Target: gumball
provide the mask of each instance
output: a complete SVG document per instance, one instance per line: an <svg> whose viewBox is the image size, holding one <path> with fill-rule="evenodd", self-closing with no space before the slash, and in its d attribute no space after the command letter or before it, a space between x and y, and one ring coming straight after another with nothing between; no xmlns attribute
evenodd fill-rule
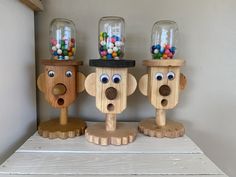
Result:
<svg viewBox="0 0 236 177"><path fill-rule="evenodd" d="M164 53L168 55L170 52L170 50L169 49L165 49L165 52Z"/></svg>
<svg viewBox="0 0 236 177"><path fill-rule="evenodd" d="M58 56L54 56L53 58L54 60L58 60Z"/></svg>
<svg viewBox="0 0 236 177"><path fill-rule="evenodd" d="M64 40L60 40L60 43L61 45L65 45L65 41Z"/></svg>
<svg viewBox="0 0 236 177"><path fill-rule="evenodd" d="M57 54L60 54L58 55L62 54L62 50L60 49L58 49L57 52Z"/></svg>
<svg viewBox="0 0 236 177"><path fill-rule="evenodd" d="M65 58L63 56L59 56L58 59L61 60Z"/></svg>
<svg viewBox="0 0 236 177"><path fill-rule="evenodd" d="M71 42L69 42L69 47L73 47L75 45Z"/></svg>
<svg viewBox="0 0 236 177"><path fill-rule="evenodd" d="M168 57L167 54L163 54L162 58L165 59L169 58Z"/></svg>
<svg viewBox="0 0 236 177"><path fill-rule="evenodd" d="M170 49L171 48L169 44L166 44L165 48L168 49Z"/></svg>
<svg viewBox="0 0 236 177"><path fill-rule="evenodd" d="M57 56L57 51L53 52L53 55L56 56Z"/></svg>
<svg viewBox="0 0 236 177"><path fill-rule="evenodd" d="M108 34L105 32L103 32L102 35L105 39L106 38L108 37Z"/></svg>
<svg viewBox="0 0 236 177"><path fill-rule="evenodd" d="M161 49L161 45L159 44L158 43L155 47L159 50Z"/></svg>
<svg viewBox="0 0 236 177"><path fill-rule="evenodd" d="M106 42L105 41L101 41L100 43L102 46L106 45Z"/></svg>
<svg viewBox="0 0 236 177"><path fill-rule="evenodd" d="M116 42L116 38L112 37L114 38L111 38L111 42L114 43Z"/></svg>
<svg viewBox="0 0 236 177"><path fill-rule="evenodd" d="M62 46L58 43L59 44L56 44L57 49L60 49L61 47Z"/></svg>
<svg viewBox="0 0 236 177"><path fill-rule="evenodd" d="M117 52L117 56L120 56L121 55L121 51L119 49Z"/></svg>
<svg viewBox="0 0 236 177"><path fill-rule="evenodd" d="M113 59L118 60L119 60L119 57L116 57Z"/></svg>
<svg viewBox="0 0 236 177"><path fill-rule="evenodd" d="M68 55L68 51L67 50L63 50L63 55L66 56Z"/></svg>
<svg viewBox="0 0 236 177"><path fill-rule="evenodd" d="M168 54L168 58L169 56L170 58L174 56L173 55L171 52Z"/></svg>
<svg viewBox="0 0 236 177"><path fill-rule="evenodd" d="M68 54L70 58L73 54L71 53L73 52L70 52Z"/></svg>
<svg viewBox="0 0 236 177"><path fill-rule="evenodd" d="M100 41L103 41L105 39L101 36L99 37Z"/></svg>
<svg viewBox="0 0 236 177"><path fill-rule="evenodd" d="M157 57L159 60L162 56L163 55L159 52L157 55Z"/></svg>
<svg viewBox="0 0 236 177"><path fill-rule="evenodd" d="M115 44L116 48L117 47L121 46L121 42L120 41L116 41Z"/></svg>
<svg viewBox="0 0 236 177"><path fill-rule="evenodd" d="M113 50L113 48L112 50L111 48L107 50L108 54L112 54Z"/></svg>
<svg viewBox="0 0 236 177"><path fill-rule="evenodd" d="M120 41L120 38L117 36L115 36L116 41Z"/></svg>
<svg viewBox="0 0 236 177"><path fill-rule="evenodd" d="M114 44L113 43L109 43L108 46L109 48L113 48L114 46Z"/></svg>
<svg viewBox="0 0 236 177"><path fill-rule="evenodd" d="M51 45L55 46L57 43L56 39L51 39Z"/></svg>
<svg viewBox="0 0 236 177"><path fill-rule="evenodd" d="M73 38L71 38L71 42L74 43L75 43L75 39Z"/></svg>
<svg viewBox="0 0 236 177"><path fill-rule="evenodd" d="M100 55L101 53L101 56L106 56L107 54L107 52L105 51L101 51Z"/></svg>
<svg viewBox="0 0 236 177"><path fill-rule="evenodd" d="M69 56L64 56L64 59L67 60L69 59Z"/></svg>
<svg viewBox="0 0 236 177"><path fill-rule="evenodd" d="M160 51L157 49L156 49L152 52L156 54Z"/></svg>
<svg viewBox="0 0 236 177"><path fill-rule="evenodd" d="M160 53L162 53L163 54L165 49L162 47L160 49Z"/></svg>
<svg viewBox="0 0 236 177"><path fill-rule="evenodd" d="M116 52L119 50L117 47L113 47L113 51Z"/></svg>
<svg viewBox="0 0 236 177"><path fill-rule="evenodd" d="M112 59L112 54L108 54L107 57L107 59Z"/></svg>
<svg viewBox="0 0 236 177"><path fill-rule="evenodd" d="M112 55L113 59L115 57L117 57L117 53L115 52L113 52Z"/></svg>
<svg viewBox="0 0 236 177"><path fill-rule="evenodd" d="M107 59L107 57L105 56L103 56L102 59Z"/></svg>
<svg viewBox="0 0 236 177"><path fill-rule="evenodd" d="M55 47L54 45L52 48L52 51L56 51L57 49L56 45Z"/></svg>
<svg viewBox="0 0 236 177"><path fill-rule="evenodd" d="M176 47L171 47L170 51L173 52L176 50Z"/></svg>

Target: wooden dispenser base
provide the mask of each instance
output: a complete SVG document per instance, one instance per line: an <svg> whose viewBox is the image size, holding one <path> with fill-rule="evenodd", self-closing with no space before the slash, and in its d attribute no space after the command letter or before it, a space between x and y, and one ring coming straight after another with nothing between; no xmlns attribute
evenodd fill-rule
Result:
<svg viewBox="0 0 236 177"><path fill-rule="evenodd" d="M106 117L106 123L101 122L88 127L85 131L85 135L87 140L92 143L100 145L110 145L108 144L115 145L125 145L134 141L136 137L137 133L137 128L131 126L125 123L116 123L116 120L115 115L110 115L109 113Z"/></svg>
<svg viewBox="0 0 236 177"><path fill-rule="evenodd" d="M54 119L44 122L40 123L38 127L38 131L39 135L45 138L53 139L58 138L63 139L72 138L76 136L79 136L85 133L86 125L86 123L82 120L78 118L72 118L68 119L67 116L67 109L65 108L64 107L61 111L60 119Z"/></svg>
<svg viewBox="0 0 236 177"><path fill-rule="evenodd" d="M184 126L180 123L169 120L168 119L165 126L157 126L156 121L154 118L150 118L148 119L142 120L139 124L138 128L140 132L146 135L153 137L161 138L165 137L172 138L182 137L184 135L185 131Z"/></svg>

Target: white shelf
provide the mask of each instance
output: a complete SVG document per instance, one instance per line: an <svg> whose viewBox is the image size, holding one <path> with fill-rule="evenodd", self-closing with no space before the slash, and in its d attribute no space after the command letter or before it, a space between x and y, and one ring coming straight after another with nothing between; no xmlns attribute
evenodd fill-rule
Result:
<svg viewBox="0 0 236 177"><path fill-rule="evenodd" d="M226 176L212 161L207 158L191 139L186 136L180 138L172 139L165 138L160 139L149 137L139 134L135 142L127 145L119 146L101 146L92 144L86 141L84 136L78 137L71 139L63 140L57 139L51 140L40 137L36 132L32 137L27 140L11 157L0 166L0 177L29 177L33 176L44 177L62 177L70 175L73 176L90 176L92 177L97 175L109 177L116 175L116 177L125 176L140 175L144 177L149 176L159 176L168 175L168 177L178 177L183 176L200 177L221 177ZM129 123L136 127L138 123Z"/></svg>

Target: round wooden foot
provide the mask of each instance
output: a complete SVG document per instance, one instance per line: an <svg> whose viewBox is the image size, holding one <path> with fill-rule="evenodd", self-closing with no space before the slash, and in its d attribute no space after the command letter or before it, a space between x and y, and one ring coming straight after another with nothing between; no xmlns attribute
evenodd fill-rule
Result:
<svg viewBox="0 0 236 177"><path fill-rule="evenodd" d="M139 124L138 128L140 132L144 134L152 137L163 138L163 137L174 138L183 136L185 132L184 126L180 123L169 120L168 119L165 126L158 127L154 118L149 118L151 119L146 119L141 121Z"/></svg>
<svg viewBox="0 0 236 177"><path fill-rule="evenodd" d="M55 138L59 138L63 139L72 138L76 136L80 136L80 135L84 134L86 127L87 127L85 122L83 120L76 118L71 118L70 120L69 118L67 124L63 125L60 124L59 119L54 119L44 122L40 123L38 127L38 131L39 135L45 138L53 139Z"/></svg>
<svg viewBox="0 0 236 177"><path fill-rule="evenodd" d="M105 123L98 123L88 127L85 132L85 135L88 141L96 144L103 145L110 145L108 144L117 145L124 145L132 142L135 140L137 133L137 129L131 126L124 123L117 123L116 129L113 131L106 131Z"/></svg>

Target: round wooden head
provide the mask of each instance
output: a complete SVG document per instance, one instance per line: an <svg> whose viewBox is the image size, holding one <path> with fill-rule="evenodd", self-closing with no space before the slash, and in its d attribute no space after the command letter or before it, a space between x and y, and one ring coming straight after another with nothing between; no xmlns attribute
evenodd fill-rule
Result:
<svg viewBox="0 0 236 177"><path fill-rule="evenodd" d="M131 95L135 90L137 85L136 79L135 79L133 75L129 74L127 68L120 68L100 67L96 67L96 72L92 73L88 76L87 77L85 81L85 88L87 92L91 95L96 97L96 106L101 112L106 113L120 113L126 108L127 104L127 96Z"/></svg>
<svg viewBox="0 0 236 177"><path fill-rule="evenodd" d="M63 108L67 107L76 99L77 93L78 92L80 92L84 90L84 83L85 77L82 73L78 73L77 70L78 65L80 65L83 63L76 61L66 61L48 60L44 60L43 59L42 64L44 64L44 73L42 73L39 77L37 82L38 84L39 89L44 93L46 99L53 107L58 108Z"/></svg>
<svg viewBox="0 0 236 177"><path fill-rule="evenodd" d="M177 105L179 97L179 93L180 89L184 89L184 88L186 84L186 79L183 74L180 73L180 67L184 64L184 60L178 60L174 59L172 60L146 60L144 61L144 65L148 66L148 73L141 77L140 81L139 82L139 88L142 93L148 97L151 103L155 108L160 109L171 109L175 107Z"/></svg>

